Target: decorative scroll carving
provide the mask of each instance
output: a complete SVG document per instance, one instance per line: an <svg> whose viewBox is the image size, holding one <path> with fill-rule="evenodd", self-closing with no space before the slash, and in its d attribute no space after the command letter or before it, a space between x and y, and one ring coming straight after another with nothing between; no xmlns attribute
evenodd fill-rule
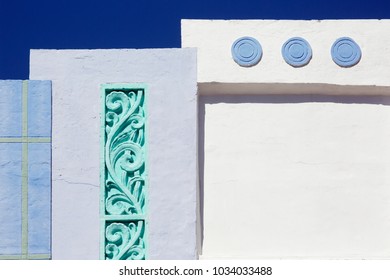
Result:
<svg viewBox="0 0 390 280"><path fill-rule="evenodd" d="M145 177L146 173L145 164L145 114L144 110L145 100L145 88L135 88L130 85L105 85L103 89L104 115L102 132L104 136L104 166L102 175L104 179L104 192L102 201L105 220L104 239L104 259L145 259L145 253L144 235L145 229Z"/></svg>
<svg viewBox="0 0 390 280"><path fill-rule="evenodd" d="M118 260L122 259L131 260L141 260L145 258L145 246L143 238L144 232L144 221L137 221L139 222L121 223L112 223L107 226L105 234L107 242L105 249L106 259Z"/></svg>

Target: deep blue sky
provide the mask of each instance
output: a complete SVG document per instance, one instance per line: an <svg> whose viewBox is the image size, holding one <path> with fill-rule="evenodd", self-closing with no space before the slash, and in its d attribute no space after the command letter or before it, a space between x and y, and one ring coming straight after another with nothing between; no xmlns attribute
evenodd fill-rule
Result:
<svg viewBox="0 0 390 280"><path fill-rule="evenodd" d="M63 0L0 0L0 79L27 79L29 74L29 49L70 49L81 48L85 49L106 48L163 48L180 47L180 19L334 19L390 19L390 0L327 0L197 0L191 1L165 0Z"/></svg>

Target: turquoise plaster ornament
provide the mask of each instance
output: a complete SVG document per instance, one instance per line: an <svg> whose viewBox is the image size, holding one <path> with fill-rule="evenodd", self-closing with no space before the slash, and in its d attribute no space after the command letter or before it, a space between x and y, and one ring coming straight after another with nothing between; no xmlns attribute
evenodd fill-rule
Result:
<svg viewBox="0 0 390 280"><path fill-rule="evenodd" d="M115 260L140 260L146 258L146 246L145 242L146 224L146 178L147 174L146 163L146 135L145 131L146 125L145 104L146 86L139 84L104 84L102 88L102 104L101 129L102 143L101 184L102 188L101 199L102 232L101 251L101 258Z"/></svg>

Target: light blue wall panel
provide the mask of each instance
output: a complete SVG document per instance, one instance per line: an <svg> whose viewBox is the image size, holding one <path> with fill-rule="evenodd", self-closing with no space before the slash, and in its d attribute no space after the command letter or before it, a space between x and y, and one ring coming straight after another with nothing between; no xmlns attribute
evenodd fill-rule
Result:
<svg viewBox="0 0 390 280"><path fill-rule="evenodd" d="M28 146L28 218L28 250L29 254L50 254L50 220L51 198L51 143L33 143Z"/></svg>
<svg viewBox="0 0 390 280"><path fill-rule="evenodd" d="M0 143L0 223L0 255L17 255L21 254L21 229L22 219L21 206L22 197L21 183L22 185L21 172L22 144L18 143Z"/></svg>
<svg viewBox="0 0 390 280"><path fill-rule="evenodd" d="M2 80L4 81L0 81L0 137L20 137L22 133L22 117L21 113L22 107L22 81Z"/></svg>
<svg viewBox="0 0 390 280"><path fill-rule="evenodd" d="M51 170L51 81L0 81L0 259L49 259L51 255Z"/></svg>
<svg viewBox="0 0 390 280"><path fill-rule="evenodd" d="M28 92L28 133L29 137L49 137L51 134L51 81L29 81Z"/></svg>

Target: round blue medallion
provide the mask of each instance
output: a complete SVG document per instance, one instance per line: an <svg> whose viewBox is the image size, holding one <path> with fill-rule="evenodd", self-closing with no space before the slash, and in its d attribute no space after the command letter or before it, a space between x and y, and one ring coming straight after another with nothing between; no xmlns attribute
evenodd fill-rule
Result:
<svg viewBox="0 0 390 280"><path fill-rule="evenodd" d="M361 57L361 50L357 43L353 40L350 38L346 37L342 37L342 38L337 39L332 46L331 51L332 58L334 62L338 65L342 67L351 67L355 65L360 61Z"/></svg>
<svg viewBox="0 0 390 280"><path fill-rule="evenodd" d="M283 44L282 49L282 55L285 61L290 65L294 67L301 67L307 65L310 61L312 57L312 52L311 48L309 44L305 39L298 37L294 37L289 39Z"/></svg>
<svg viewBox="0 0 390 280"><path fill-rule="evenodd" d="M255 39L251 37L241 37L234 42L231 48L232 55L235 62L241 66L246 67L250 67L255 65L261 60L262 54L262 49L260 43Z"/></svg>

